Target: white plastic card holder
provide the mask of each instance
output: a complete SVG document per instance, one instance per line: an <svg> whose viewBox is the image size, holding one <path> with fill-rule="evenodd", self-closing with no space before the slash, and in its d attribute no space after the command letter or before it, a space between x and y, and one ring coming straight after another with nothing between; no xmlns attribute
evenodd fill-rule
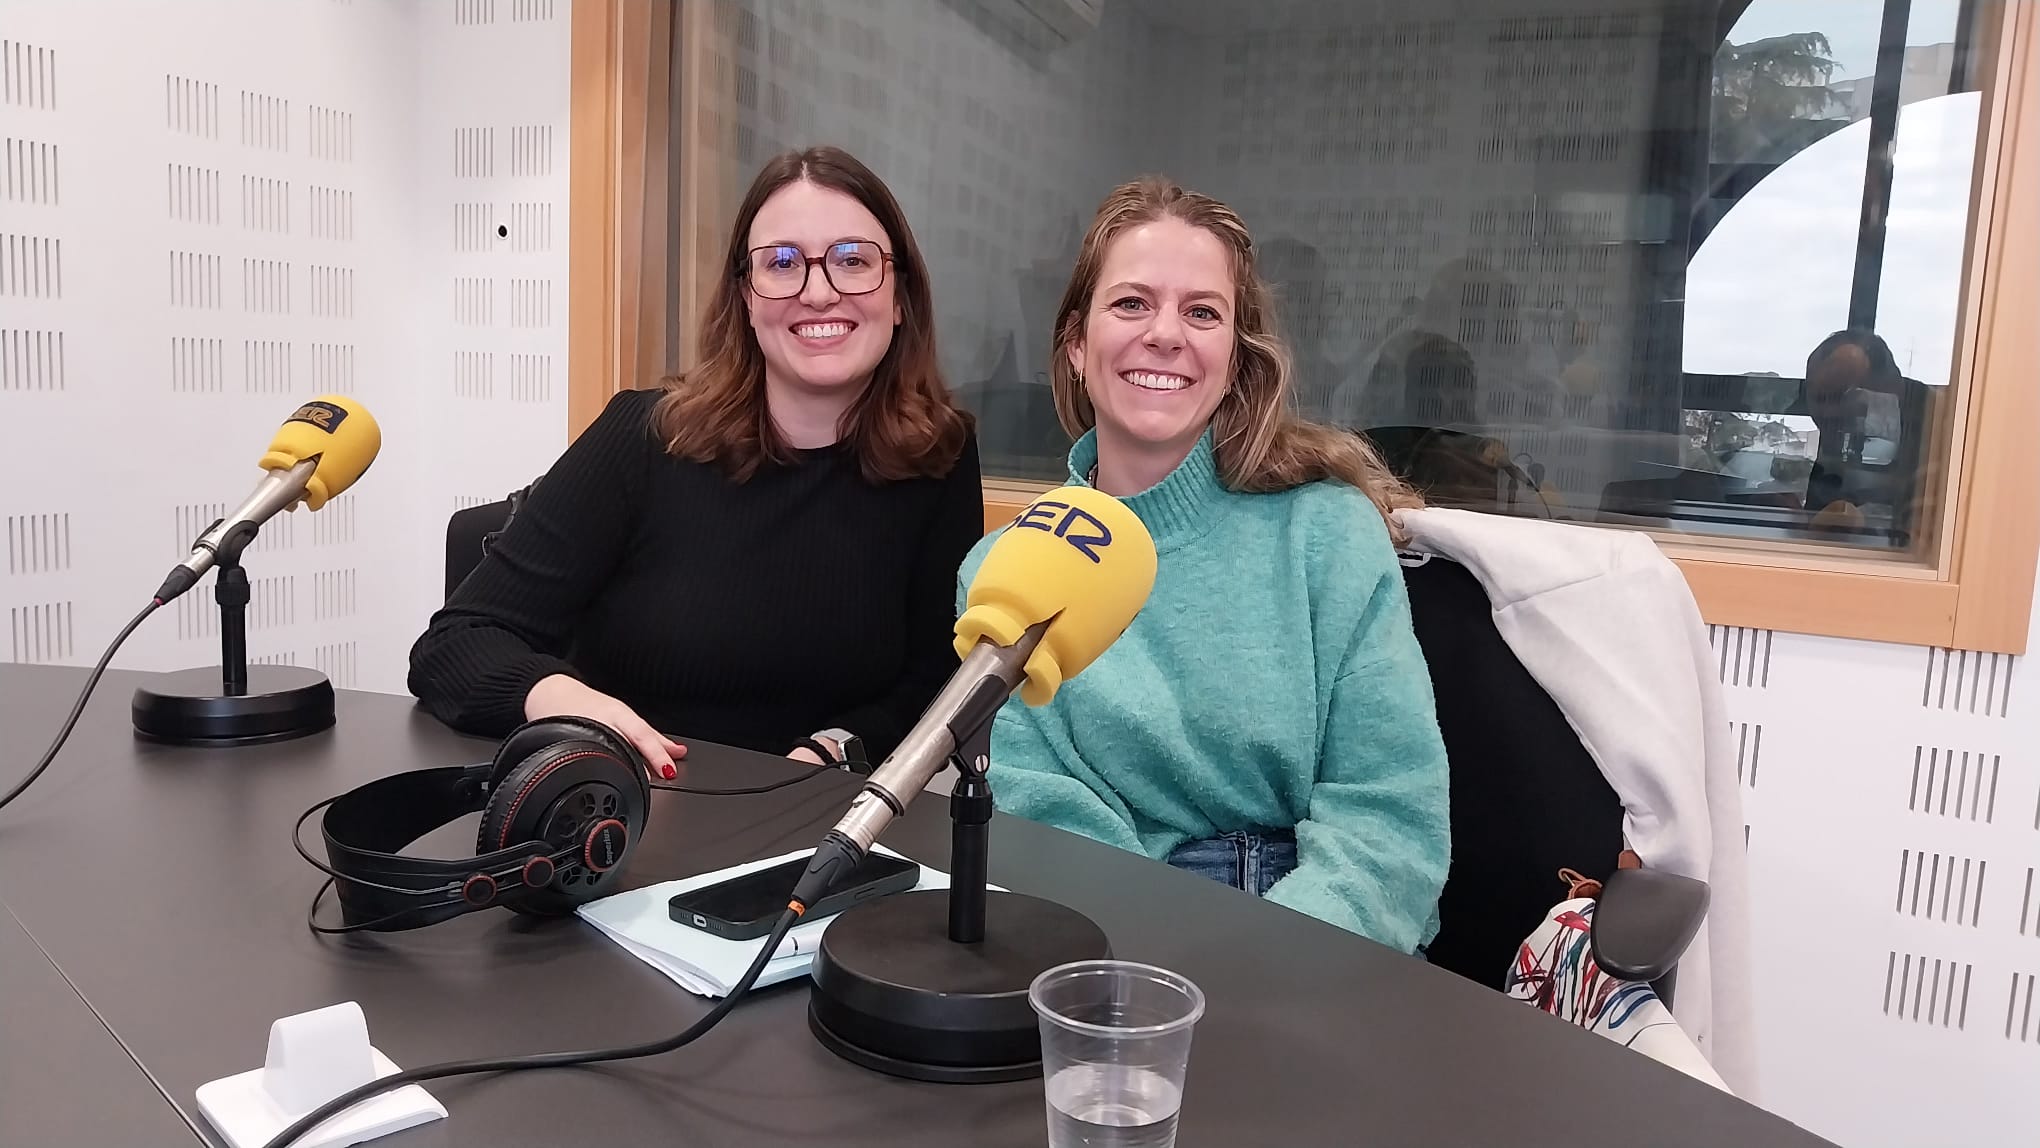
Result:
<svg viewBox="0 0 2040 1148"><path fill-rule="evenodd" d="M350 1001L279 1019L272 1024L264 1067L200 1085L195 1096L205 1118L236 1148L259 1148L311 1110L351 1089L398 1072L398 1067L370 1044L364 1015L358 1003ZM293 1148L342 1148L448 1116L445 1108L418 1085L407 1085L363 1100L317 1125L295 1143Z"/></svg>

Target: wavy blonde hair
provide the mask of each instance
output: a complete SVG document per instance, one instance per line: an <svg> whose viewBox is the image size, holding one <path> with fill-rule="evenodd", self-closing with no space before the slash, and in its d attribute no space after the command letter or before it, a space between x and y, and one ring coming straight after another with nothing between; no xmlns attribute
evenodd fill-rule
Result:
<svg viewBox="0 0 2040 1148"><path fill-rule="evenodd" d="M1256 272L1256 247L1241 217L1226 204L1155 175L1120 185L1105 198L1085 235L1072 275L1059 306L1052 366L1052 388L1057 413L1065 429L1075 437L1096 426L1095 410L1071 362L1068 350L1080 340L1107 249L1121 233L1145 223L1171 217L1214 235L1229 252L1235 288L1234 374L1213 416L1215 460L1220 479L1230 489L1246 492L1277 492L1325 479L1342 481L1362 491L1380 511L1398 545L1407 539L1392 515L1394 510L1424 506L1420 495L1388 468L1372 445L1358 434L1306 420L1295 410L1293 357L1276 324L1272 292Z"/></svg>

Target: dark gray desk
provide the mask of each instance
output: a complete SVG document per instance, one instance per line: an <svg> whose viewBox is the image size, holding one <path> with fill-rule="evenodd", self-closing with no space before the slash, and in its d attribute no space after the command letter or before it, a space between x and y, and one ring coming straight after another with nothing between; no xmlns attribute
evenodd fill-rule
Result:
<svg viewBox="0 0 2040 1148"><path fill-rule="evenodd" d="M10 912L0 907L0 1144L21 1148L72 1144L197 1145L197 1135L79 996Z"/></svg>
<svg viewBox="0 0 2040 1148"><path fill-rule="evenodd" d="M160 747L135 742L126 711L138 674L110 672L58 764L0 817L0 895L162 1087L203 1127L192 1096L201 1082L259 1066L273 1018L349 999L364 1006L372 1040L400 1065L641 1041L676 1031L708 1007L574 920L535 925L500 910L424 930L359 939L318 939L303 924L319 876L292 852L287 831L302 808L369 778L400 769L486 758L492 746L450 734L399 697L343 693L336 730L291 743L226 752ZM1182 1117L1182 1145L1515 1143L1817 1146L1826 1142L1766 1113L1469 982L1277 906L1089 841L1002 816L993 827L992 880L1077 907L1104 926L1118 954L1179 969L1207 991ZM452 1118L381 1142L397 1146L563 1143L1038 1145L1046 1138L1040 1085L939 1086L900 1081L855 1068L821 1049L806 1030L804 980L758 993L702 1041L665 1057L610 1066L455 1079L430 1085ZM833 774L762 797L661 796L630 876L646 884L809 845L841 813L853 779ZM42 749L83 678L82 671L0 666L0 761L10 777ZM946 863L946 803L928 798L888 832L886 842L932 865ZM794 766L733 751L697 747L687 777L701 785L753 784ZM472 823L438 837L450 855L472 844ZM0 1059L40 1055L11 1034L0 1034Z"/></svg>

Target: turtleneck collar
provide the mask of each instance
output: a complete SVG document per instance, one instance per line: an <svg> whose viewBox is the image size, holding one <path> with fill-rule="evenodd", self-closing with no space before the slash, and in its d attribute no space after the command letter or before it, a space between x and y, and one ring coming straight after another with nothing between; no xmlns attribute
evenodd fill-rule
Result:
<svg viewBox="0 0 2040 1148"><path fill-rule="evenodd" d="M1151 535L1159 552L1193 541L1209 528L1219 503L1230 494L1219 479L1214 451L1214 432L1208 427L1184 460L1159 483L1121 501L1139 517ZM1071 483L1090 486L1090 474L1097 462L1097 432L1093 427L1074 444L1068 457Z"/></svg>

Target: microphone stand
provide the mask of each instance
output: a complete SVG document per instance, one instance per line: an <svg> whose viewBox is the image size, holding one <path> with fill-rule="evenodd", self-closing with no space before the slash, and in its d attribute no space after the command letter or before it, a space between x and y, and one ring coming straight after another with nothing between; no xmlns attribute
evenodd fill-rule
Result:
<svg viewBox="0 0 2040 1148"><path fill-rule="evenodd" d="M245 609L252 597L251 587L244 568L236 555L224 558L216 567L215 599L221 614L222 672L222 693L228 697L245 697L248 691L248 672L245 625Z"/></svg>
<svg viewBox="0 0 2040 1148"><path fill-rule="evenodd" d="M1110 944L1101 929L1082 913L1039 897L988 890L989 833L994 801L988 777L990 720L948 756L958 776L951 792L951 879L948 891L924 890L887 895L842 911L823 934L811 968L810 1029L821 1045L854 1064L907 1079L953 1083L1002 1082L1041 1075L1039 1023L1027 995L1037 975L1060 964L1110 957Z"/></svg>
<svg viewBox="0 0 2040 1148"><path fill-rule="evenodd" d="M327 676L314 669L292 665L248 665L245 610L252 598L251 584L241 561L242 552L258 533L251 523L244 528L228 532L215 553L215 599L220 619L221 662L218 669L204 667L165 673L135 690L131 703L131 718L136 734L144 740L172 745L221 746L264 744L305 736L331 727L335 720L335 694Z"/></svg>
<svg viewBox="0 0 2040 1148"><path fill-rule="evenodd" d="M949 941L970 945L985 940L988 876L989 826L994 804L987 776L988 756L980 754L952 754L948 762L959 774L951 795L952 838L948 933Z"/></svg>

